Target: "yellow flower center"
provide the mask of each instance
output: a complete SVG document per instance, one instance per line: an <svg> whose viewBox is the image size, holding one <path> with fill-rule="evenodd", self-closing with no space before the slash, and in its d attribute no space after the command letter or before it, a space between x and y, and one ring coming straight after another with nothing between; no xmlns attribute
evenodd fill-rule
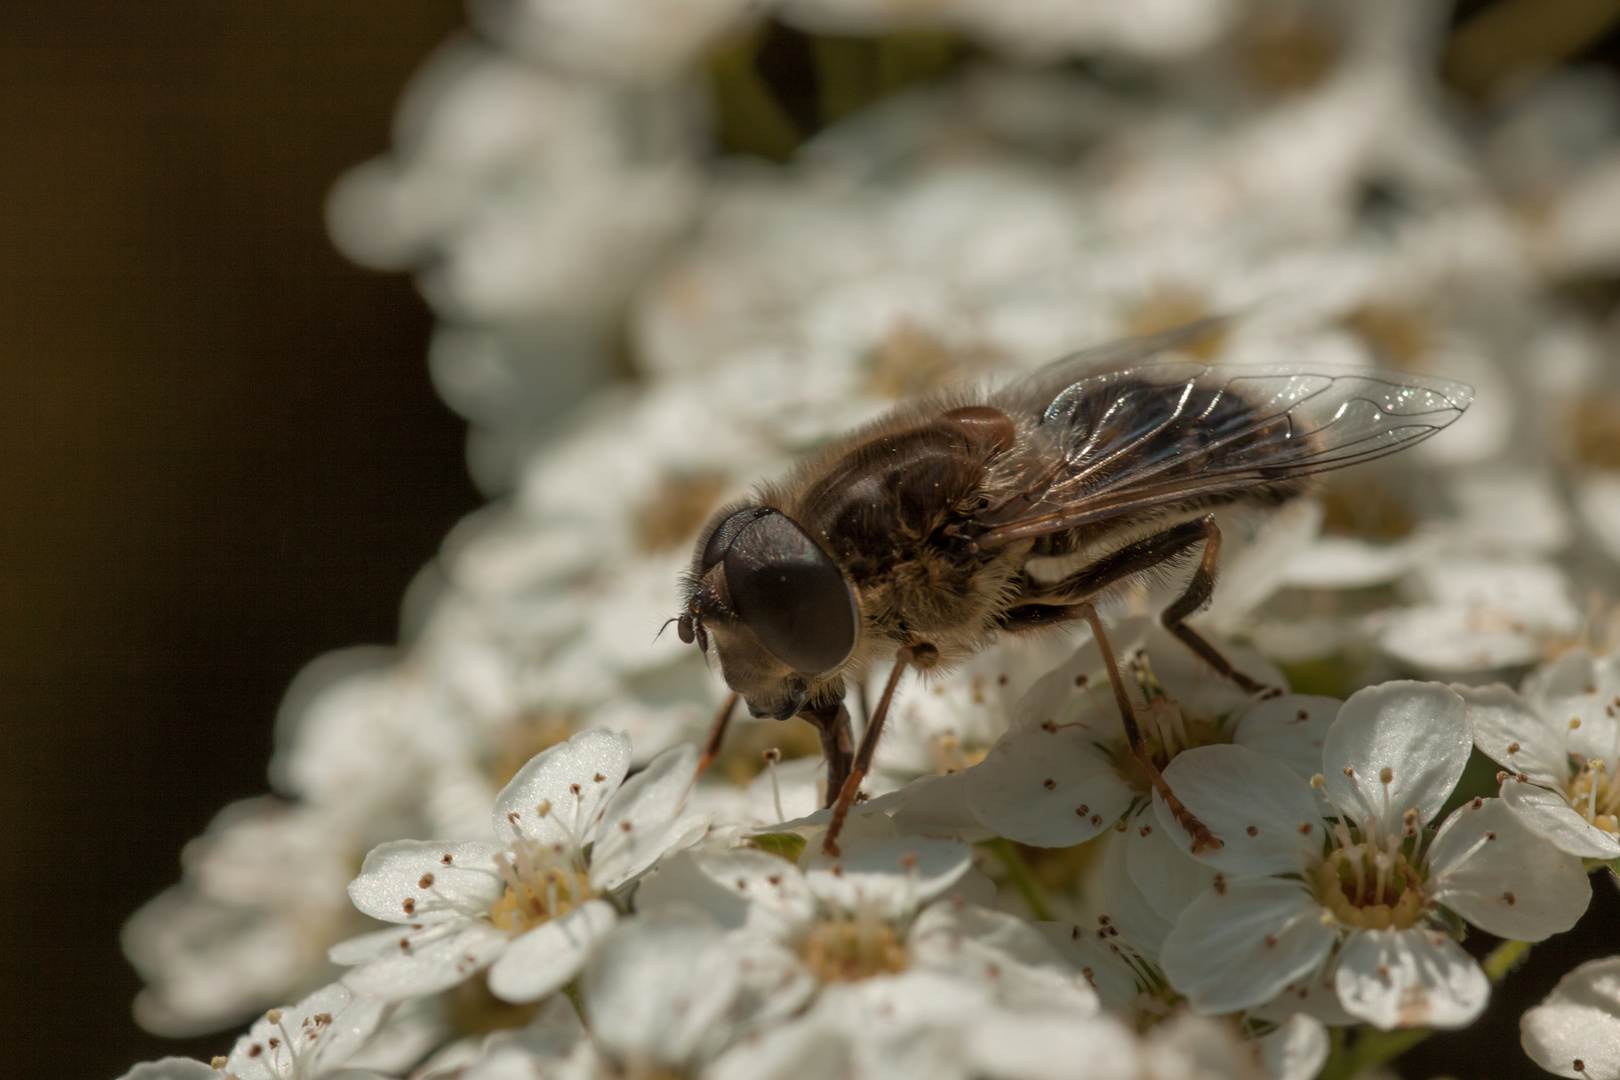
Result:
<svg viewBox="0 0 1620 1080"><path fill-rule="evenodd" d="M801 957L813 974L822 982L850 982L863 980L877 975L898 973L907 967L908 959L905 948L892 927L886 922L874 918L858 917L830 919L818 923L810 933L801 950Z"/></svg>
<svg viewBox="0 0 1620 1080"><path fill-rule="evenodd" d="M1313 883L1318 900L1344 925L1370 929L1408 929L1420 919L1426 905L1422 874L1399 851L1392 856L1384 850L1364 843L1334 850L1313 872Z"/></svg>
<svg viewBox="0 0 1620 1080"><path fill-rule="evenodd" d="M1573 779L1566 787L1566 795L1571 806L1596 827L1611 834L1620 833L1620 785L1610 784L1604 761L1591 760L1584 763Z"/></svg>
<svg viewBox="0 0 1620 1080"><path fill-rule="evenodd" d="M535 864L531 857L518 859L518 866L501 860L497 862L508 887L490 910L490 919L495 926L509 933L519 934L563 915L598 895L591 887L586 875L574 869L545 862Z"/></svg>

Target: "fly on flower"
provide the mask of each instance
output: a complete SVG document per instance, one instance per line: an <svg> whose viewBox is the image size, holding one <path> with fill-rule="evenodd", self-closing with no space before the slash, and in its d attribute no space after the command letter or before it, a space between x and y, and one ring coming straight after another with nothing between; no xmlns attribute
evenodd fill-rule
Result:
<svg viewBox="0 0 1620 1080"><path fill-rule="evenodd" d="M1238 670L1185 620L1211 599L1222 537L1210 510L1235 503L1273 507L1304 491L1309 476L1387 455L1427 438L1457 419L1473 399L1466 385L1399 373L1153 361L1211 329L1204 321L1166 333L1122 341L1065 358L998 392L961 390L907 404L807 456L788 478L716 513L697 544L678 621L681 640L714 650L733 695L718 719L708 749L715 754L737 695L755 716L803 717L820 729L829 767L827 799L834 811L824 844L829 855L871 761L898 680L908 666L924 671L961 662L1002 634L1027 632L1084 619L1102 649L1132 753L1200 850L1222 844L1177 800L1144 748L1139 717L1095 610L1098 601L1135 578L1199 552L1197 565L1183 594L1161 614L1164 626L1212 668L1251 694L1268 689ZM849 679L863 680L876 663L891 656L895 666L854 750L843 696ZM1054 581L1035 574L1038 561L1061 561L1067 570Z"/></svg>

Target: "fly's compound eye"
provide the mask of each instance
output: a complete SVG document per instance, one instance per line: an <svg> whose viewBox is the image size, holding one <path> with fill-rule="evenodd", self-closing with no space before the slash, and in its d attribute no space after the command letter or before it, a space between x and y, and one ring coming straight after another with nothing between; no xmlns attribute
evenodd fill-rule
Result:
<svg viewBox="0 0 1620 1080"><path fill-rule="evenodd" d="M855 647L860 616L852 589L832 559L789 517L770 510L747 522L733 534L723 557L726 583L734 611L772 655L797 672L814 675L834 670L847 659Z"/></svg>

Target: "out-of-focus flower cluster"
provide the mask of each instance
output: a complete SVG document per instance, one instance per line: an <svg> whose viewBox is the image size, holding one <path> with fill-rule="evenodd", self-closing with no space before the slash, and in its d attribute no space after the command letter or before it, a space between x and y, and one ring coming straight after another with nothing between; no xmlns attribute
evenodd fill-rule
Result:
<svg viewBox="0 0 1620 1080"><path fill-rule="evenodd" d="M278 718L272 796L231 806L183 853L184 878L130 920L124 945L146 983L136 1015L151 1031L196 1035L260 1018L224 1059L138 1065L130 1077L867 1077L1314 1077L1330 1059L1330 1028L1358 1026L1360 1064L1376 1064L1380 1032L1470 1025L1523 944L1571 929L1588 904L1588 871L1620 857L1620 664L1601 597L1620 580L1620 385L1612 284L1620 270L1620 91L1603 72L1561 71L1518 94L1489 126L1457 125L1433 74L1444 18L1430 3L1266 0L792 0L490 0L472 5L479 37L449 43L405 96L393 153L344 177L330 207L338 243L362 263L415 269L441 320L429 358L439 390L470 422L474 476L507 498L461 523L407 594L402 645L322 657L294 682ZM1248 674L1289 693L1253 698L1213 674L1151 620L1170 592L1128 590L1106 611L1166 780L1224 845L1201 853L1127 753L1102 654L1084 631L1003 642L947 675L904 684L838 859L824 856L820 743L803 721L738 721L721 759L699 780L696 749L726 689L699 651L660 631L698 529L716 506L908 394L958 382L1000 382L1079 347L1219 314L1231 318L1183 348L1206 362L1384 367L1470 382L1476 403L1455 427L1414 451L1340 476L1267 518L1231 514L1215 603L1196 620ZM846 117L776 165L715 152L740 109L767 132L795 124L768 99L725 96L771 48L828 73L921 65L933 78ZM1541 1066L1566 1076L1620 1076L1620 974L1598 960L1524 1017L1524 1047ZM1472 927L1508 940L1482 964L1460 946Z"/></svg>

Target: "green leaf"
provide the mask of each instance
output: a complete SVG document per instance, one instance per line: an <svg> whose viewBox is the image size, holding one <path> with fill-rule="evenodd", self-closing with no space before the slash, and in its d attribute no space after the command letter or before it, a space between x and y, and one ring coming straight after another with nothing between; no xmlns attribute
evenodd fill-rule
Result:
<svg viewBox="0 0 1620 1080"><path fill-rule="evenodd" d="M759 849L783 858L791 862L797 863L799 857L806 845L806 838L796 833L766 833L756 835L750 838L750 842Z"/></svg>

